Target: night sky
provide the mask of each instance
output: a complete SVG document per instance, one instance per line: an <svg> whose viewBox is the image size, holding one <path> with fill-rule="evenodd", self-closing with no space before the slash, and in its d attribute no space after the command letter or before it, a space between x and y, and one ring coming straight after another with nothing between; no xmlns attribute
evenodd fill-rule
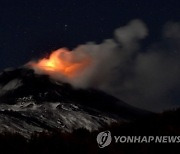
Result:
<svg viewBox="0 0 180 154"><path fill-rule="evenodd" d="M113 38L115 29L126 25L131 21L135 19L139 19L131 28L138 25L145 24L148 31L148 35L145 39L141 41L141 48L138 48L137 59L133 61L133 55L128 56L131 58L126 59L126 66L118 72L116 81L110 86L106 86L105 90L131 104L132 105L155 111L159 111L176 106L180 106L180 84L179 80L180 74L180 36L180 0L90 0L16 0L0 0L0 70L10 67L17 67L23 65L31 60L46 56L52 51L62 47L66 47L71 50L77 46L89 42L101 43L106 39ZM126 45L125 48L133 44ZM127 63L131 59L132 63ZM148 54L142 55L143 52ZM112 85L119 85L113 87Z"/></svg>
<svg viewBox="0 0 180 154"><path fill-rule="evenodd" d="M180 15L179 10L180 2L177 0L153 0L149 1L139 0L97 0L99 1L91 0L47 0L1 0L0 3L0 70L9 67L15 67L25 63L33 58L40 57L53 50L62 47L72 48L89 41L93 41L98 43L103 41L104 39L111 38L115 29L125 24L131 20L136 18L141 19L147 24L151 35L145 40L145 45L153 41L158 39L161 27L166 21L180 21Z"/></svg>

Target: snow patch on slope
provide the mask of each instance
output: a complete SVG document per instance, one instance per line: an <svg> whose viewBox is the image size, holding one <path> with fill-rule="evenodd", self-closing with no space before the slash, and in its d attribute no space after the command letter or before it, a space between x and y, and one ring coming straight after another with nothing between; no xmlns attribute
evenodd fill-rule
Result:
<svg viewBox="0 0 180 154"><path fill-rule="evenodd" d="M22 81L19 79L14 79L8 82L8 83L4 85L0 85L0 94L1 96L7 92L15 90L23 85Z"/></svg>
<svg viewBox="0 0 180 154"><path fill-rule="evenodd" d="M16 104L12 105L4 104L0 104L0 132L9 131L19 133L28 138L29 138L32 133L36 131L36 132L40 132L49 130L54 129L59 129L65 132L71 132L76 129L84 128L90 131L97 130L104 125L108 125L114 122L118 121L101 112L97 111L90 108L86 108L80 105L76 104L56 102L45 102L42 104L36 104L31 97L26 98L22 98L18 100ZM15 117L17 113L18 117Z"/></svg>

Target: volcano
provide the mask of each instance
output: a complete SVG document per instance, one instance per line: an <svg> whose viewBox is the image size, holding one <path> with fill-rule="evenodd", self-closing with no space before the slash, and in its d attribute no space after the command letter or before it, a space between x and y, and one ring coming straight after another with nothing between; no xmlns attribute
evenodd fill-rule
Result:
<svg viewBox="0 0 180 154"><path fill-rule="evenodd" d="M70 132L76 129L80 128L84 128L90 131L97 130L105 126L109 125L113 123L120 123L126 121L131 121L135 119L143 116L149 114L149 112L133 107L118 99L99 90L88 88L90 89L80 89L74 88L70 84L59 81L52 79L47 75L40 75L35 73L33 69L26 67L20 67L22 68L4 70L0 75L0 132L5 132L18 133L29 139L32 133L36 132L49 131L47 132L55 131L59 131Z"/></svg>

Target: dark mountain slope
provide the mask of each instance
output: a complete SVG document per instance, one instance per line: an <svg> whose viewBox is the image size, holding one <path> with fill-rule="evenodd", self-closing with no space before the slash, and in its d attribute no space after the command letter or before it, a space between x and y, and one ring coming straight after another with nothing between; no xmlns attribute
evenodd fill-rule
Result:
<svg viewBox="0 0 180 154"><path fill-rule="evenodd" d="M0 131L9 131L18 132L26 136L35 131L42 132L40 131L46 130L51 131L55 129L59 129L63 131L71 131L78 128L85 128L91 131L96 130L104 125L108 125L113 122L117 122L130 121L146 115L150 114L150 112L138 109L127 104L120 100L101 91L93 89L75 89L69 84L58 81L53 80L46 75L39 75L35 74L33 70L25 67L17 69L4 71L0 75L0 122L1 124Z"/></svg>

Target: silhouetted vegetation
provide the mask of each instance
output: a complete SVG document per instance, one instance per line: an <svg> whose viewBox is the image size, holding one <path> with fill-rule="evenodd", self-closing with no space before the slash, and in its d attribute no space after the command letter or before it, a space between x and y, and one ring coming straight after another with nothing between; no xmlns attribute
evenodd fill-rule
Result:
<svg viewBox="0 0 180 154"><path fill-rule="evenodd" d="M10 154L8 153L17 154L49 154L72 153L81 153L85 154L87 153L91 154L102 153L109 153L114 154L118 153L127 154L125 153L132 154L136 154L134 153L143 154L166 153L171 154L180 153L179 143L161 143L157 144L153 143L119 143L115 144L114 141L107 147L100 149L97 144L96 139L97 134L101 131L107 130L111 131L112 135L147 135L145 136L152 135L180 135L180 109L174 110L165 112L161 114L152 115L148 117L143 118L130 123L117 124L113 124L110 126L99 130L94 132L90 132L84 129L75 130L71 133L55 132L50 132L34 133L29 140L18 134L4 133L0 134L0 154Z"/></svg>

